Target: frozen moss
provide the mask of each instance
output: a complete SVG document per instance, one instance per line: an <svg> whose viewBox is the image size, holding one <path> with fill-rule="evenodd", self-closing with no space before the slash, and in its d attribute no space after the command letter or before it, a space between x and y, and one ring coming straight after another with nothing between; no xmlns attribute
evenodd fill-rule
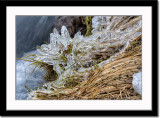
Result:
<svg viewBox="0 0 160 118"><path fill-rule="evenodd" d="M86 26L87 30L85 36L89 36L92 35L92 31L91 33L92 29L92 16L86 16L85 21Z"/></svg>

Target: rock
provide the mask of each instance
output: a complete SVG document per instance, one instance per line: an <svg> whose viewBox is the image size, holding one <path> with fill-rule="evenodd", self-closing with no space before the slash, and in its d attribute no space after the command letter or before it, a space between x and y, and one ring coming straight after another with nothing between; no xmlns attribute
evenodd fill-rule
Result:
<svg viewBox="0 0 160 118"><path fill-rule="evenodd" d="M85 19L85 16L57 16L55 21L54 22L54 26L53 24L52 29L51 31L52 33L54 28L56 28L60 34L61 30L62 25L63 26L67 26L66 27L71 37L72 38L73 38L75 34L79 31L80 31L82 35L85 35L86 31L86 25L83 23Z"/></svg>
<svg viewBox="0 0 160 118"><path fill-rule="evenodd" d="M142 92L142 72L138 72L138 73L133 74L133 79L132 84L135 92L140 94L141 96Z"/></svg>

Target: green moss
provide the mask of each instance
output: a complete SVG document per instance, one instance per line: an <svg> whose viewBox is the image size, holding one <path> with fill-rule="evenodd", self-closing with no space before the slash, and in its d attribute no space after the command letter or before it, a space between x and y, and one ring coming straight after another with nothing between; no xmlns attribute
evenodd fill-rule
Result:
<svg viewBox="0 0 160 118"><path fill-rule="evenodd" d="M69 45L68 46L67 50L66 50L62 53L67 54L68 54L72 53L73 45L71 44Z"/></svg>
<svg viewBox="0 0 160 118"><path fill-rule="evenodd" d="M57 75L56 71L53 70L53 66L51 65L47 65L45 68L46 72L45 76L43 77L49 81L52 81L57 79L58 77L58 73Z"/></svg>
<svg viewBox="0 0 160 118"><path fill-rule="evenodd" d="M91 33L92 29L92 16L86 16L85 20L85 24L87 29L85 36L89 36L92 35L92 31Z"/></svg>

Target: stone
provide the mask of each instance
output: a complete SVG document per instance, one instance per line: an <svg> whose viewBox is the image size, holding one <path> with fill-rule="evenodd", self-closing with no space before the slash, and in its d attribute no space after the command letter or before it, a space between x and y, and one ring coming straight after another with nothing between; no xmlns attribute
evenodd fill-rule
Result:
<svg viewBox="0 0 160 118"><path fill-rule="evenodd" d="M85 19L85 16L57 16L56 19L56 21L54 21L54 24L51 31L52 33L54 28L55 28L59 31L57 32L61 32L61 28L62 26L66 26L67 29L72 39L76 33L80 31L82 35L85 35L86 31L86 25L83 23Z"/></svg>

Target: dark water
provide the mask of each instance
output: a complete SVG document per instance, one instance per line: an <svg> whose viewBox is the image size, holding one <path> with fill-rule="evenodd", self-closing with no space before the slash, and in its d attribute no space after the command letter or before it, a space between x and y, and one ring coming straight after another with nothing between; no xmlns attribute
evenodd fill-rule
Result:
<svg viewBox="0 0 160 118"><path fill-rule="evenodd" d="M36 50L36 46L44 43L44 41L48 42L49 40L50 32L51 28L53 25L55 18L54 16L16 16L16 57L18 58L22 57L24 53L34 54L37 53ZM16 99L19 100L23 100L27 99L28 95L28 93L25 87L26 84L30 89L35 90L36 90L36 87L40 87L45 81L42 79L45 74L45 71L42 69L37 68L34 66L28 66L32 63L20 60L16 60Z"/></svg>
<svg viewBox="0 0 160 118"><path fill-rule="evenodd" d="M16 56L17 58L22 57L24 53L34 50L35 50L37 45L40 45L45 42L42 41L49 41L49 35L51 28L53 25L55 18L54 16L16 16Z"/></svg>

